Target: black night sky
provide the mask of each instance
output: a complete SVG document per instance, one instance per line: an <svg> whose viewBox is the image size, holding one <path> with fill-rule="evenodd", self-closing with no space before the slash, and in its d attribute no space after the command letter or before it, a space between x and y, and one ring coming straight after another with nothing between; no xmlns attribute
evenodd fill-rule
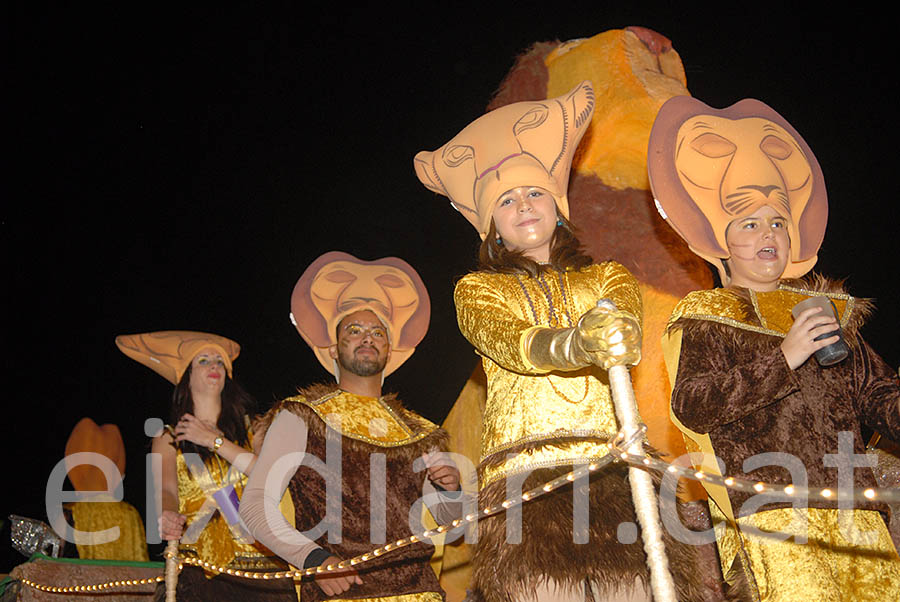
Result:
<svg viewBox="0 0 900 602"><path fill-rule="evenodd" d="M411 161L416 151L437 148L481 113L517 54L536 41L573 39L635 24L669 36L684 62L691 94L717 108L751 95L769 103L792 123L816 153L829 186L830 222L817 270L848 281L851 293L877 299L878 312L862 332L893 367L899 364L897 259L898 255L896 30L873 13L791 14L747 4L733 12L684 8L619 8L626 3L548 3L544 8L467 8L456 3L412 4L402 10L387 6L301 10L292 3L263 13L257 7L192 9L155 3L62 3L50 7L21 2L4 5L2 78L7 166L0 223L4 280L5 460L11 467L0 511L45 519L44 486L73 426L83 416L119 425L127 446L126 499L144 511L144 419L167 416L172 386L119 352L112 341L117 334L169 329L204 330L228 336L243 345L235 375L265 409L295 388L328 377L288 320L290 290L305 267L325 250L344 250L366 260L396 254L417 268L432 295L432 328L418 351L387 383L409 406L440 423L477 360L456 326L451 295L455 279L474 268L478 235L446 202L418 184ZM8 529L3 529L1 573L24 559L9 547Z"/></svg>

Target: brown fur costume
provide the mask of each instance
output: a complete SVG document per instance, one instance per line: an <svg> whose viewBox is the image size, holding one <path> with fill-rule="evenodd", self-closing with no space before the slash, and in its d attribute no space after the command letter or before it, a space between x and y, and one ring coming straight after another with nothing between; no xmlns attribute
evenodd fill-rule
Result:
<svg viewBox="0 0 900 602"><path fill-rule="evenodd" d="M324 532L315 541L319 546L337 557L346 559L369 552L385 543L409 537L409 511L421 495L426 472L413 473L413 462L427 452L447 449L447 434L428 421L403 407L393 394L381 398L413 433L411 443L389 446L375 445L347 435L341 436L341 464L339 473L333 473L326 464L324 476L302 464L290 482L289 489L295 509L295 527L300 531L312 531L326 516L326 482L341 482L341 542L331 543ZM397 549L355 568L364 583L354 586L353 595L357 598L370 598L429 592L443 593L429 562L435 548L428 540ZM279 411L287 410L301 418L308 427L307 453L325 462L327 439L338 435L311 407L322 397L339 391L336 386L317 385L301 391L300 395L283 400L272 409L258 425L264 432ZM385 458L385 522L379 525L385 535L385 542L371 542L370 529L375 519L370 515L372 487L380 484L370 482L370 456L381 453ZM321 589L311 581L305 581L301 587L304 602L312 602L326 598Z"/></svg>
<svg viewBox="0 0 900 602"><path fill-rule="evenodd" d="M638 524L631 498L626 466L615 462L600 469L590 480L587 533L579 531L578 540L583 541L587 535L587 543L574 543L573 494L572 486L566 486L524 504L521 513L521 543L507 543L507 515L503 514L479 521L479 542L475 549L473 579L479 598L487 602L499 602L509 599L497 592L504 592L512 598L525 597L536 575L546 576L564 587L578 587L586 577L602 592L614 592L616 587L640 580L649 592L650 577L639 529L635 542L627 544L618 542L618 526L622 523ZM675 577L678 599L691 602L720 599L698 571L695 547L675 541L664 529L664 541L669 559L669 567ZM536 469L525 480L519 492L527 491L569 472L573 467ZM479 508L494 506L507 498L506 481L501 479L485 486L479 494ZM689 528L701 529L709 527L705 513L691 509L696 516L684 517L679 508L679 520ZM583 484L575 484L577 495L586 495ZM508 520L518 522L517 512L510 512ZM655 484L659 490L659 478L654 474ZM524 451L523 446L507 452ZM481 467L492 462L489 456ZM549 444L544 440L535 447Z"/></svg>
<svg viewBox="0 0 900 602"><path fill-rule="evenodd" d="M499 602L508 598L495 592L507 592L513 599L525 596L537 573L545 576L566 587L579 587L586 576L603 592L614 592L616 587L641 580L649 592L649 574L639 533L636 542L625 544L617 542L617 526L622 523L637 523L625 466L616 464L603 469L590 481L588 543L573 543L573 492L571 487L564 487L523 506L521 544L507 544L506 515L501 515L482 520L479 526L479 542L474 555L474 581L484 602ZM676 577L678 600L694 601L707 599L706 588L697 572L695 551L692 546L679 543L667 535L664 539L672 572ZM501 480L488 485L480 493L480 505L484 507L500 503L506 497L505 482ZM536 470L525 480L522 491L530 489L568 472L566 468ZM496 571L497 567L508 567L504 572Z"/></svg>
<svg viewBox="0 0 900 602"><path fill-rule="evenodd" d="M891 435L900 422L886 417L891 413L883 406L892 403L891 392L897 388L889 382L897 379L864 342L858 331L873 307L870 301L855 299L843 329L844 337L851 348L850 358L824 370L813 359L788 372L783 356L777 352L781 337L687 315L674 320L669 328L684 331L678 368L679 380L673 395L673 410L686 427L711 437L716 455L723 461L729 475L772 483L791 482L783 467L776 465L760 467L748 475L741 470L744 459L768 451L788 452L798 457L806 468L810 485L823 486L837 482L836 471L823 465L823 453L828 453L840 430L854 433L855 454L864 452L859 422L865 418L868 426ZM760 326L749 295L743 288L705 291L700 295L738 298L739 321L752 326ZM842 283L812 275L801 280L781 281L784 285L815 292L842 293ZM746 389L755 392L734 407L724 399L712 408L701 403L705 395L717 396L722 385L732 391ZM693 376L712 370L717 374L729 374L726 366L742 366L726 384L713 384ZM871 470L854 470L854 487L862 489L877 486ZM728 495L736 516L743 516L739 509L752 494L731 490ZM859 501L855 507L889 513L885 504ZM808 507L836 508L836 501L812 499ZM765 509L791 506L789 502L766 504Z"/></svg>

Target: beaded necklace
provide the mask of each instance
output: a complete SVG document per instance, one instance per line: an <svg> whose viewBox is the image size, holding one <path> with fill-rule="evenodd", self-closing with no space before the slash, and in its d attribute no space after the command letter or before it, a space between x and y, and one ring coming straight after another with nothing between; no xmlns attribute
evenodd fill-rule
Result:
<svg viewBox="0 0 900 602"><path fill-rule="evenodd" d="M553 302L553 297L549 285L544 278L543 272L536 278L532 278L545 297L548 305L548 327L562 327L561 318L557 319L556 309ZM558 272L559 287L562 298L562 315L565 315L569 327L574 327L575 323L569 311L569 304L567 292L566 279L563 272ZM557 395L569 403L576 404L583 402L589 393L590 383L590 376L585 374L585 390L580 400L572 400L555 386L549 375L544 376L553 390ZM532 321L535 325L539 325L536 308L524 282L520 275L516 273L516 278L524 294L532 314Z"/></svg>

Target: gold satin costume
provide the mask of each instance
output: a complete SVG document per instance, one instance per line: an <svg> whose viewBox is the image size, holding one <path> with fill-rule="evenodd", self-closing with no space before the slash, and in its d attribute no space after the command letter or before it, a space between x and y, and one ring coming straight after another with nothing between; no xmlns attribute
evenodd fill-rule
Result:
<svg viewBox="0 0 900 602"><path fill-rule="evenodd" d="M374 398L339 390L317 400L309 400L302 396L291 397L284 400L306 404L326 424L344 436L381 447L399 447L414 443L426 437L439 427L417 415L419 431L415 433L406 422L412 418L399 416L397 409L380 398Z"/></svg>
<svg viewBox="0 0 900 602"><path fill-rule="evenodd" d="M459 281L454 294L460 330L482 357L488 384L483 428L479 488L506 476L537 469L579 463L601 458L610 451L605 444L618 430L606 373L592 367L570 372L546 372L531 365L522 349L522 343L529 330L536 326L567 328L575 326L580 316L603 298L611 299L620 310L630 313L641 320L641 298L636 281L624 267L613 261L574 271L558 272L550 269L539 277L481 272L470 273ZM503 458L508 452L516 454L510 458Z"/></svg>
<svg viewBox="0 0 900 602"><path fill-rule="evenodd" d="M191 554L216 565L244 569L270 569L278 566L268 557L272 554L260 544L243 543L235 539L231 529L222 514L218 511L205 491L212 491L231 484L240 498L247 480L246 476L235 469L226 461L215 454L204 461L206 472L199 483L189 469L183 455L179 449L176 459L178 487L179 513L186 516L185 533L189 532L190 526L194 521L210 512L215 511L193 543L179 542L179 552ZM215 576L207 572L208 579ZM210 506L203 507L208 501Z"/></svg>
<svg viewBox="0 0 900 602"><path fill-rule="evenodd" d="M77 544L78 557L84 559L124 560L144 562L149 560L142 518L135 508L126 502L114 500L110 495L108 501L77 502L68 506L72 510L73 522L76 529L89 533L90 537L109 528L119 528L119 536L113 541L100 544Z"/></svg>
<svg viewBox="0 0 900 602"><path fill-rule="evenodd" d="M847 510L825 507L794 508L784 507L742 515L737 510L744 497L718 486L706 484L723 573L729 582L747 580L750 600L766 602L851 600L876 602L900 597L900 562L883 519L877 510L856 508ZM792 325L791 308L806 297L826 294L833 302L847 341L852 343L847 328L851 322L862 322L856 299L844 293L827 293L782 285L776 292L746 291L750 305L730 288L693 292L677 305L662 343L673 390L673 406L681 379L697 378L691 370L679 369L679 360L684 358L686 320L715 323L736 330L718 337L732 338L745 349L765 345L766 353L774 352ZM740 460L730 457L732 446L742 445L747 439L756 440L760 450L800 453L770 441L777 422L752 416L714 428L708 433L696 432L681 422L672 407L672 419L684 435L689 452L705 453L704 461L695 465L709 473L722 474L710 457L717 455L725 461L729 475L740 469ZM798 383L795 395L803 396L822 370L812 357L789 376ZM747 527L778 534L790 533L807 543L776 540L748 532ZM822 409L828 409L832 419L840 419L843 410L818 397ZM790 395L773 403L770 407L783 406L782 412L795 415ZM845 535L855 529L867 533L870 539L862 543L848 540ZM810 485L826 486L813 465L806 464L811 473ZM853 353L873 356L863 342ZM821 441L830 440L832 432L818 435ZM776 338L762 344L757 335ZM856 474L871 469L857 467ZM844 397L853 395L849 385ZM729 446L729 432L736 437ZM685 402L704 403L701 398ZM720 412L727 412L725 399ZM809 433L817 430L806 423ZM844 369L850 371L851 357ZM693 339L694 344L702 344L702 339ZM821 505L810 499L810 506ZM867 356L865 364L874 361ZM854 374L854 381L863 378Z"/></svg>

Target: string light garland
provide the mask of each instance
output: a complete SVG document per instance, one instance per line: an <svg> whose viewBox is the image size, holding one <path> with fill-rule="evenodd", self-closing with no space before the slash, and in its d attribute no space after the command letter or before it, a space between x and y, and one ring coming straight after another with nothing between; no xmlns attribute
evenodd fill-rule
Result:
<svg viewBox="0 0 900 602"><path fill-rule="evenodd" d="M152 578L117 580L98 584L84 585L60 586L52 586L38 583L26 578L22 578L21 582L28 586L43 592L65 594L99 592L114 593L105 591L109 589L123 587L135 587L160 583L164 581L164 577L160 575Z"/></svg>
<svg viewBox="0 0 900 602"><path fill-rule="evenodd" d="M250 571L219 566L195 557L172 556L168 549L164 557L177 560L179 572L186 563L213 573L258 580L283 579L299 579L346 570L403 547L441 535L447 532L476 522L480 519L492 516L556 490L598 470L612 462L622 462L705 483L710 483L734 490L757 494L771 494L790 498L832 500L837 497L834 489L775 484L707 473L692 467L683 467L646 455L633 455L625 451L636 439L644 436L647 427L641 424L639 430L627 439L621 431L607 445L610 453L600 460L584 465L521 494L509 498L495 505L478 510L452 522L390 543L339 563L305 569L273 572ZM161 576L136 580L119 580L91 585L49 586L23 578L21 583L44 592L57 593L84 593L107 590L116 587L133 587L163 582L165 577ZM842 499L860 501L900 502L900 487L854 489L851 495L841 494Z"/></svg>
<svg viewBox="0 0 900 602"><path fill-rule="evenodd" d="M619 433L614 440L611 450L617 455L617 459L630 464L641 465L663 472L704 483L710 483L730 489L753 494L769 494L798 499L821 500L832 501L839 496L841 500L866 502L871 501L878 501L886 503L900 502L900 487L853 489L838 496L834 489L826 487L802 487L791 484L773 484L757 481L707 473L692 467L682 467L648 456L635 456L623 451L628 446L616 442L623 435ZM646 426L642 424L642 430L646 432Z"/></svg>

